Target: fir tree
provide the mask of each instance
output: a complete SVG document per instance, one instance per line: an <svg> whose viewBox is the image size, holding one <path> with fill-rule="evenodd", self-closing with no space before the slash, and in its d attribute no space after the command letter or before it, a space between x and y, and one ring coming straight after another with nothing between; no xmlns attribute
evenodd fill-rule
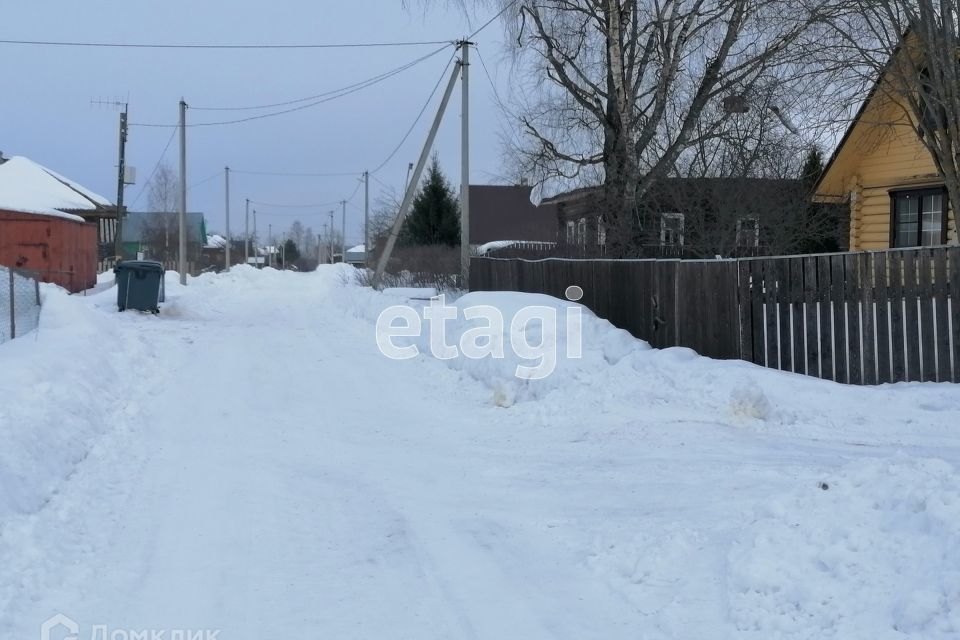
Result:
<svg viewBox="0 0 960 640"><path fill-rule="evenodd" d="M796 248L797 253L820 253L835 252L843 250L841 239L842 231L841 223L837 215L837 207L824 205L814 201L815 189L824 169L822 154L817 148L813 148L808 153L799 176L803 189L803 194L809 200L802 219L797 221L800 225L796 232L798 240Z"/></svg>
<svg viewBox="0 0 960 640"><path fill-rule="evenodd" d="M411 211L404 223L401 235L401 242L406 245L440 245L455 246L459 245L460 235L459 207L454 193L440 168L438 158L434 156L424 184L414 200Z"/></svg>

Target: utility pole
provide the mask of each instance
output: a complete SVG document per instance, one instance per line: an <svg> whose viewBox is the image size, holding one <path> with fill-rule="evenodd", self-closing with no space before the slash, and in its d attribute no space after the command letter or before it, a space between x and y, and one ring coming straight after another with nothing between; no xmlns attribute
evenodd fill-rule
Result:
<svg viewBox="0 0 960 640"><path fill-rule="evenodd" d="M333 241L334 231L334 212L332 209L329 213L330 219L330 233L328 237L329 251L330 264L334 264L334 245Z"/></svg>
<svg viewBox="0 0 960 640"><path fill-rule="evenodd" d="M257 229L256 214L255 208L252 212L253 218L253 246L256 260L256 264L258 269L260 268L260 264L259 259L260 259L258 243Z"/></svg>
<svg viewBox="0 0 960 640"><path fill-rule="evenodd" d="M461 42L462 96L461 167L461 184L460 249L461 277L460 288L465 291L469 291L470 239L470 217L469 186L470 176L469 153L469 50L472 43L465 40Z"/></svg>
<svg viewBox="0 0 960 640"><path fill-rule="evenodd" d="M323 224L323 235L318 235L318 265L325 262L324 256L323 245L323 238L327 236L327 229L328 225L325 221Z"/></svg>
<svg viewBox="0 0 960 640"><path fill-rule="evenodd" d="M346 207L347 203L346 199L341 201L342 207L342 234L341 243L342 245L341 262L346 263L346 247L347 249L346 240Z"/></svg>
<svg viewBox="0 0 960 640"><path fill-rule="evenodd" d="M286 269L285 249L286 243L286 233L283 236L282 242L280 246L281 257L281 261L282 269Z"/></svg>
<svg viewBox="0 0 960 640"><path fill-rule="evenodd" d="M405 182L405 192L408 187L410 183L410 177L414 167L414 163L410 162L408 165L406 177Z"/></svg>
<svg viewBox="0 0 960 640"><path fill-rule="evenodd" d="M115 254L118 261L122 258L122 231L124 212L123 206L125 182L126 178L125 149L128 136L128 104L124 102L120 117L119 151L118 172L118 192L116 204L117 218L117 222L115 230Z"/></svg>
<svg viewBox="0 0 960 640"><path fill-rule="evenodd" d="M231 245L230 222L230 185L229 181L230 173L230 169L227 165L225 168L225 202L226 224L225 271L229 272L231 264Z"/></svg>
<svg viewBox="0 0 960 640"><path fill-rule="evenodd" d="M369 228L369 171L365 171L364 174L365 194L364 211L364 250L365 264L369 266L369 258L372 254L372 249L370 245Z"/></svg>
<svg viewBox="0 0 960 640"><path fill-rule="evenodd" d="M274 252L275 248L273 240L272 231L272 223L268 223L268 266L273 267L274 265Z"/></svg>
<svg viewBox="0 0 960 640"><path fill-rule="evenodd" d="M187 248L186 225L187 198L186 141L186 114L187 104L181 98L180 105L180 187L179 210L179 259L180 281L181 285L187 285Z"/></svg>
<svg viewBox="0 0 960 640"><path fill-rule="evenodd" d="M382 277L405 218L412 202L415 190L414 185L419 182L424 167L426 163L446 108L460 73L461 61L457 61L452 73L426 141L422 149L414 174L408 183L401 206L387 240L384 250L379 257L375 274L372 282L374 288L378 287Z"/></svg>
<svg viewBox="0 0 960 640"><path fill-rule="evenodd" d="M244 252L244 263L249 265L249 254L250 236L249 221L250 207L249 209L250 202L249 198L246 199L245 218L245 229Z"/></svg>

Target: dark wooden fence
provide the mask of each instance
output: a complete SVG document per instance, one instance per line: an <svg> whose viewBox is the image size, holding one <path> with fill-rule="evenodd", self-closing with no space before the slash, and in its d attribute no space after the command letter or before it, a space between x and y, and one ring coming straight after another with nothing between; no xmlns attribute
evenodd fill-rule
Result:
<svg viewBox="0 0 960 640"><path fill-rule="evenodd" d="M471 260L471 289L537 292L563 298L567 286L579 285L584 291L583 303L601 317L658 347L685 346L712 358L747 360L764 366L854 384L871 384L900 381L960 381L960 246L787 257L692 261L672 260L536 260L477 258Z"/></svg>

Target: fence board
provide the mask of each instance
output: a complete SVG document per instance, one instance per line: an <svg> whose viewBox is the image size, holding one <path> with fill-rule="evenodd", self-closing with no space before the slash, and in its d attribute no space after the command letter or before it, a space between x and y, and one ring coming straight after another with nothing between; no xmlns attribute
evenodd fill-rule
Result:
<svg viewBox="0 0 960 640"><path fill-rule="evenodd" d="M919 280L918 284L921 351L921 380L926 381L935 381L937 373L936 360L937 356L936 352L933 292L933 262L931 249L921 249L918 253L918 272Z"/></svg>
<svg viewBox="0 0 960 640"><path fill-rule="evenodd" d="M738 311L740 327L739 336L741 358L750 362L755 362L753 339L754 326L753 321L751 289L750 278L751 278L750 261L737 261L735 264L737 273L738 293Z"/></svg>
<svg viewBox="0 0 960 640"><path fill-rule="evenodd" d="M776 266L773 261L763 260L763 292L765 327L766 353L766 367L780 369L778 325L777 282Z"/></svg>
<svg viewBox="0 0 960 640"><path fill-rule="evenodd" d="M813 257L803 257L804 289L803 293L805 306L804 312L805 330L806 370L809 376L821 377L820 366L820 346L819 341L817 295L818 290L817 277L817 259Z"/></svg>
<svg viewBox="0 0 960 640"><path fill-rule="evenodd" d="M844 255L833 255L829 257L831 278L830 295L833 323L833 347L835 374L835 381L840 382L848 382L846 326L845 299L844 289L845 283Z"/></svg>
<svg viewBox="0 0 960 640"><path fill-rule="evenodd" d="M890 304L890 326L891 346L892 382L906 381L907 377L907 363L904 338L905 320L903 300L903 255L902 251L888 252L888 288Z"/></svg>
<svg viewBox="0 0 960 640"><path fill-rule="evenodd" d="M862 253L857 255L861 306L861 332L863 348L862 352L863 384L874 384L878 383L876 343L875 345L876 330L874 280L873 253Z"/></svg>
<svg viewBox="0 0 960 640"><path fill-rule="evenodd" d="M949 288L946 251L932 251L932 258L934 263L933 274L934 279L933 292L936 333L937 373L936 381L943 382L952 381L950 341L949 308Z"/></svg>
<svg viewBox="0 0 960 640"><path fill-rule="evenodd" d="M786 371L793 371L792 354L792 340L790 316L791 301L790 292L789 265L786 260L781 259L775 261L777 282L775 293L777 304L778 332L778 348L780 359L780 369Z"/></svg>
<svg viewBox="0 0 960 640"><path fill-rule="evenodd" d="M890 345L891 328L890 323L890 297L888 287L889 269L888 252L878 252L873 254L874 292L876 320L876 328L878 383L892 382L892 357Z"/></svg>
<svg viewBox="0 0 960 640"><path fill-rule="evenodd" d="M950 315L953 361L953 382L960 382L960 248L952 247L947 251L948 267L950 282Z"/></svg>
<svg viewBox="0 0 960 640"><path fill-rule="evenodd" d="M716 300L716 308L722 311L718 317L718 322L710 324L713 329L713 339L717 345L717 358L732 359L740 358L737 289L737 264L731 260L714 264L713 270L717 275L717 281L710 291Z"/></svg>
<svg viewBox="0 0 960 640"><path fill-rule="evenodd" d="M819 309L819 340L821 364L821 378L835 380L833 348L834 343L831 307L831 273L829 256L821 256L817 258L818 295Z"/></svg>
<svg viewBox="0 0 960 640"><path fill-rule="evenodd" d="M918 381L922 379L922 375L920 367L920 342L915 338L919 335L920 326L917 301L918 297L917 284L917 257L915 251L902 251L903 269L903 292L905 315L904 321L907 337L915 337L906 341L906 380Z"/></svg>
<svg viewBox="0 0 960 640"><path fill-rule="evenodd" d="M857 254L849 253L843 255L845 277L844 284L844 297L846 308L847 346L847 366L848 382L852 384L862 384L862 322L860 305L862 294L860 275L858 268Z"/></svg>
<svg viewBox="0 0 960 640"><path fill-rule="evenodd" d="M802 374L806 372L806 360L804 340L805 331L804 326L804 271L802 258L789 259L790 283L791 332L793 337L793 355L792 360L793 366L792 371Z"/></svg>
<svg viewBox="0 0 960 640"><path fill-rule="evenodd" d="M766 327L764 303L764 262L758 259L749 261L750 269L751 287L750 291L753 332L753 362L766 367Z"/></svg>

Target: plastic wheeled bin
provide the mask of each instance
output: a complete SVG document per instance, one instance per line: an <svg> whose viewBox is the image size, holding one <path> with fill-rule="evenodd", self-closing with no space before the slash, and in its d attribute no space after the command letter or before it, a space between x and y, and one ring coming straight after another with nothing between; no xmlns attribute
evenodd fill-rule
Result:
<svg viewBox="0 0 960 640"><path fill-rule="evenodd" d="M121 261L114 269L118 291L117 305L120 312L131 309L155 313L159 313L159 303L164 301L164 269L161 263L153 261Z"/></svg>

